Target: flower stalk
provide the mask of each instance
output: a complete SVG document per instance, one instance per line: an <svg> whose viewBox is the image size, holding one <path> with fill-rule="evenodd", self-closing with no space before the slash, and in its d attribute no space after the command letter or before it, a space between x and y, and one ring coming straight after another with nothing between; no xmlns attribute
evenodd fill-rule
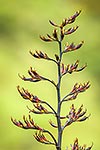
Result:
<svg viewBox="0 0 100 150"><path fill-rule="evenodd" d="M37 115L44 115L42 114L49 115L53 115L56 119L56 123L53 123L50 119L49 123L56 131L57 129L57 137L50 131L41 127L34 122L30 115L29 115L28 119L24 116L23 115L23 120L24 122L11 118L11 121L17 126L24 129L31 129L36 130L34 137L37 141L43 144L45 144L55 146L56 150L62 150L62 138L65 127L66 128L70 125L76 122L82 122L86 120L90 117L90 115L86 115L87 110L85 109L84 111L83 107L83 103L76 111L75 105L73 103L71 106L68 114L65 114L65 116L62 116L61 111L62 107L62 103L74 100L76 99L79 93L83 93L84 92L90 87L90 83L89 81L85 83L75 83L71 91L68 93L63 97L61 95L61 82L64 75L80 72L84 70L87 66L86 64L84 65L80 68L78 68L79 64L79 60L76 60L75 63L65 65L62 61L62 57L69 52L75 51L79 49L80 49L84 42L83 41L76 45L74 43L68 44L68 41L67 43L64 49L63 50L62 43L63 39L67 36L74 33L78 28L78 26L72 27L66 29L66 27L74 22L81 12L81 10L76 12L75 11L74 15L68 18L63 19L63 20L60 25L58 25L50 20L49 21L49 22L54 28L52 35L48 34L47 34L46 38L45 36L40 36L40 39L45 42L56 42L58 45L59 53L55 55L55 59L54 59L50 57L45 53L41 51L36 50L35 52L30 51L30 55L31 54L33 58L47 60L47 61L51 61L55 63L57 67L57 84L55 81L41 75L35 70L34 71L31 66L28 72L29 77L27 77L19 75L19 77L24 81L33 82L47 81L53 85L55 87L57 95L57 108L52 107L50 103L49 103L45 100L40 99L39 97L33 94L32 94L27 90L23 88L20 88L20 86L16 86L19 93L23 99L28 100L32 103L34 108L30 109L27 105L27 107L30 113L33 113ZM86 145L80 146L78 143L78 139L77 137L72 146L71 144L71 150L88 150L92 149L93 143L90 147L86 147ZM46 136L47 133L51 138L51 140L49 140ZM63 124L61 119L65 119L65 123ZM69 150L68 147L67 150ZM58 32L59 29L59 34Z"/></svg>

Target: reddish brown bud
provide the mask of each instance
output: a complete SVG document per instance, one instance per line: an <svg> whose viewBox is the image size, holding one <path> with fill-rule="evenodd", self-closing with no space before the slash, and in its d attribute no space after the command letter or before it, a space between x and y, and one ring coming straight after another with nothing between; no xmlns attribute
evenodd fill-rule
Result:
<svg viewBox="0 0 100 150"><path fill-rule="evenodd" d="M74 32L78 29L78 26L70 28L69 29L64 31L64 34L67 35L68 35Z"/></svg>

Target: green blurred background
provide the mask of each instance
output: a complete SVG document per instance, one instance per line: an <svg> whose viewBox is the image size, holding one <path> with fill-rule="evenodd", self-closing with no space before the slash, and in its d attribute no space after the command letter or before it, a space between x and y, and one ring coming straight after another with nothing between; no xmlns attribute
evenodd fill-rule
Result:
<svg viewBox="0 0 100 150"><path fill-rule="evenodd" d="M17 150L32 150L47 149L53 150L55 147L40 144L35 141L33 137L34 131L28 131L20 129L16 127L11 123L10 118L11 116L17 119L21 119L24 114L28 117L28 111L26 105L30 106L32 109L32 105L28 102L24 101L20 96L16 89L16 86L19 85L24 87L33 93L41 98L45 99L49 102L56 108L56 96L54 88L50 84L42 82L37 84L27 83L19 79L18 73L23 74L27 76L27 71L29 68L31 66L37 70L40 74L47 76L52 79L56 79L56 69L54 64L40 60L33 59L29 54L29 50L42 50L47 53L52 57L54 57L54 53L58 53L58 46L54 43L44 43L39 39L39 35L46 35L46 33L51 33L53 28L49 25L48 20L50 19L58 23L60 23L63 18L71 16L75 11L82 9L81 15L73 25L78 25L80 26L77 32L67 37L64 43L65 45L66 41L73 42L73 40L76 44L82 40L86 41L85 42L84 46L78 51L74 53L65 54L64 59L65 64L75 62L78 58L80 61L80 65L81 65L87 62L88 66L86 70L78 74L69 75L66 77L64 77L62 89L62 95L66 94L70 90L74 83L79 82L91 81L92 86L89 90L84 93L79 95L76 101L73 102L77 108L82 104L84 104L84 107L88 109L87 113L91 113L90 119L85 122L81 123L76 123L70 126L66 129L64 133L63 144L63 150L72 143L77 136L81 144L87 143L87 145L91 145L92 141L94 144L93 150L99 150L100 146L99 137L100 139L100 109L99 111L100 105L99 97L100 87L99 85L100 81L100 40L100 1L98 0L93 1L83 0L43 0L27 0L29 1L21 0L0 0L0 96L1 94L0 103L0 150L8 150L12 149ZM50 116L37 116L33 114L33 117L36 123L52 131L56 136L56 130L52 129L48 124L48 120L52 117ZM67 113L72 102L67 103L63 108L63 113Z"/></svg>

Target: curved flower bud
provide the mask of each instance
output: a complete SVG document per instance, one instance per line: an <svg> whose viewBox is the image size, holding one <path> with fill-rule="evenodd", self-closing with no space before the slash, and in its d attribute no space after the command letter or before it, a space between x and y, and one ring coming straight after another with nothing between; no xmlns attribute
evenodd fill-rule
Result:
<svg viewBox="0 0 100 150"><path fill-rule="evenodd" d="M49 22L52 26L59 27L59 25L58 25L52 21L50 19Z"/></svg>

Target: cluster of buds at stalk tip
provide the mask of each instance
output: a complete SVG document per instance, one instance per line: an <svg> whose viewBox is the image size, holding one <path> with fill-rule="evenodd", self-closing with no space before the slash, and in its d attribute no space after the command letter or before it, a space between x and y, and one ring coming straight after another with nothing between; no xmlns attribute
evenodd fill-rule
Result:
<svg viewBox="0 0 100 150"><path fill-rule="evenodd" d="M43 51L37 51L34 53L30 51L30 53L33 57L41 59L48 59L46 60L50 59L47 54L42 52Z"/></svg>
<svg viewBox="0 0 100 150"><path fill-rule="evenodd" d="M83 112L83 106L82 104L76 112L76 110L74 106L74 105L73 103L70 109L69 114L65 116L60 116L60 119L67 119L65 118L69 119L67 120L64 126L62 126L63 131L64 129L64 128L70 125L75 122L80 122L84 121L89 118L90 115L86 116L83 116L86 114L87 110L84 110ZM50 120L49 122L52 127L57 128L59 127Z"/></svg>
<svg viewBox="0 0 100 150"><path fill-rule="evenodd" d="M78 49L83 45L84 41L82 41L77 45L73 44L75 43L68 44L68 41L63 52L64 53L74 51Z"/></svg>
<svg viewBox="0 0 100 150"><path fill-rule="evenodd" d="M34 109L30 109L29 107L27 107L29 109L29 112L35 113L35 114L54 114L53 112L49 111L44 107L41 104L37 103L35 105L33 105L34 106L34 108L36 108L37 110ZM37 110L38 110L38 111Z"/></svg>
<svg viewBox="0 0 100 150"><path fill-rule="evenodd" d="M28 74L32 77L30 78L26 78L24 75L22 76L19 75L20 78L25 81L36 82L41 81L43 79L36 71L32 69L32 67L30 67L29 71L28 69Z"/></svg>
<svg viewBox="0 0 100 150"><path fill-rule="evenodd" d="M74 106L74 105L73 103L70 109L69 114L66 116L68 119L65 124L64 128L69 125L73 123L74 122L80 122L84 121L89 118L90 114L89 116L83 116L85 115L87 110L83 111L83 105L81 105L79 109L78 108L77 112Z"/></svg>
<svg viewBox="0 0 100 150"><path fill-rule="evenodd" d="M78 26L74 26L76 27L72 27L66 30L64 30L64 35L68 35L74 32L78 29Z"/></svg>
<svg viewBox="0 0 100 150"><path fill-rule="evenodd" d="M68 18L65 18L60 25L58 25L50 20L49 19L50 24L54 26L55 27L60 27L61 29L65 26L74 22L77 16L80 16L78 15L82 12L81 11L80 9L79 11L75 12L76 13L72 16Z"/></svg>
<svg viewBox="0 0 100 150"><path fill-rule="evenodd" d="M81 84L76 83L73 88L70 94L76 93L80 93L86 91L90 86L90 82L88 80L88 82Z"/></svg>
<svg viewBox="0 0 100 150"><path fill-rule="evenodd" d="M40 133L36 132L34 136L34 137L37 141L42 143L45 144L57 145L57 144L56 140L52 134L52 133L49 132L49 131L42 128L36 124L34 122L30 115L29 114L29 119L27 119L24 115L23 117L24 123L20 121L18 121L15 119L11 118L11 121L18 127L25 129L32 129L40 131L38 132ZM55 142L51 142L44 136L43 132L46 133L47 133L51 136L54 141Z"/></svg>
<svg viewBox="0 0 100 150"><path fill-rule="evenodd" d="M27 90L23 88L20 88L20 86L17 86L17 89L21 96L26 100L32 101L31 102L36 104L37 105L33 105L35 109L36 107L37 110L39 111L37 111L33 109L30 109L27 105L27 107L29 110L29 112L32 112L36 114L56 114L56 113L52 108L48 103L40 99L36 96L32 94ZM49 111L39 103L43 103L50 107L50 109L52 109L52 111Z"/></svg>
<svg viewBox="0 0 100 150"><path fill-rule="evenodd" d="M39 131L39 133L37 132L35 133L34 138L39 142L44 144L48 144L55 145L55 143L53 142L51 142L44 136L43 131Z"/></svg>
<svg viewBox="0 0 100 150"><path fill-rule="evenodd" d="M83 83L80 84L76 83L73 87L70 93L65 96L61 101L61 103L65 101L73 100L77 98L78 94L86 91L90 86L90 82L88 80L88 82L81 84Z"/></svg>
<svg viewBox="0 0 100 150"><path fill-rule="evenodd" d="M56 59L56 60L53 60L55 59L50 58L47 54L41 51L35 51L35 53L31 51L30 52L30 53L34 58L43 59L55 62L56 64L57 62L56 61L57 60L58 62L59 58L57 55L55 55Z"/></svg>
<svg viewBox="0 0 100 150"><path fill-rule="evenodd" d="M54 81L44 77L40 75L35 71L37 70L33 70L31 66L29 70L28 69L28 74L31 76L28 78L23 75L24 76L19 75L20 78L25 81L34 82L38 82L42 80L43 80L47 81L51 83L55 86L56 86L55 82Z"/></svg>
<svg viewBox="0 0 100 150"><path fill-rule="evenodd" d="M17 126L24 129L33 129L42 131L43 129L34 123L34 122L30 115L29 116L29 121L24 115L23 117L24 123L20 121L16 121L16 119L11 118L12 122Z"/></svg>
<svg viewBox="0 0 100 150"><path fill-rule="evenodd" d="M71 143L71 150L91 150L93 146L93 142L91 146L87 147L85 143L83 146L80 146L78 142L78 138L76 138L73 145ZM70 150L68 148L65 150Z"/></svg>
<svg viewBox="0 0 100 150"><path fill-rule="evenodd" d="M61 70L61 74L64 75L67 73L72 74L70 73L77 72L81 71L85 69L87 65L86 64L80 68L78 70L79 60L78 60L73 64L69 65L69 63L66 67L62 62Z"/></svg>
<svg viewBox="0 0 100 150"><path fill-rule="evenodd" d="M76 12L74 12L76 13L72 16L68 18L65 18L60 25L58 25L50 20L49 21L50 24L56 28L53 30L52 36L48 34L47 33L47 37L43 36L40 36L41 39L46 42L58 41L58 42L63 40L65 35L68 35L74 33L78 28L78 26L72 27L68 29L63 28L65 27L65 26L74 22L76 18L81 12L81 10ZM58 32L57 28L60 28L61 34L60 38L59 40Z"/></svg>
<svg viewBox="0 0 100 150"><path fill-rule="evenodd" d="M40 103L42 101L36 96L35 96L29 92L30 91L23 89L25 88L20 88L20 86L17 86L17 89L20 94L24 99L29 100L33 103Z"/></svg>

